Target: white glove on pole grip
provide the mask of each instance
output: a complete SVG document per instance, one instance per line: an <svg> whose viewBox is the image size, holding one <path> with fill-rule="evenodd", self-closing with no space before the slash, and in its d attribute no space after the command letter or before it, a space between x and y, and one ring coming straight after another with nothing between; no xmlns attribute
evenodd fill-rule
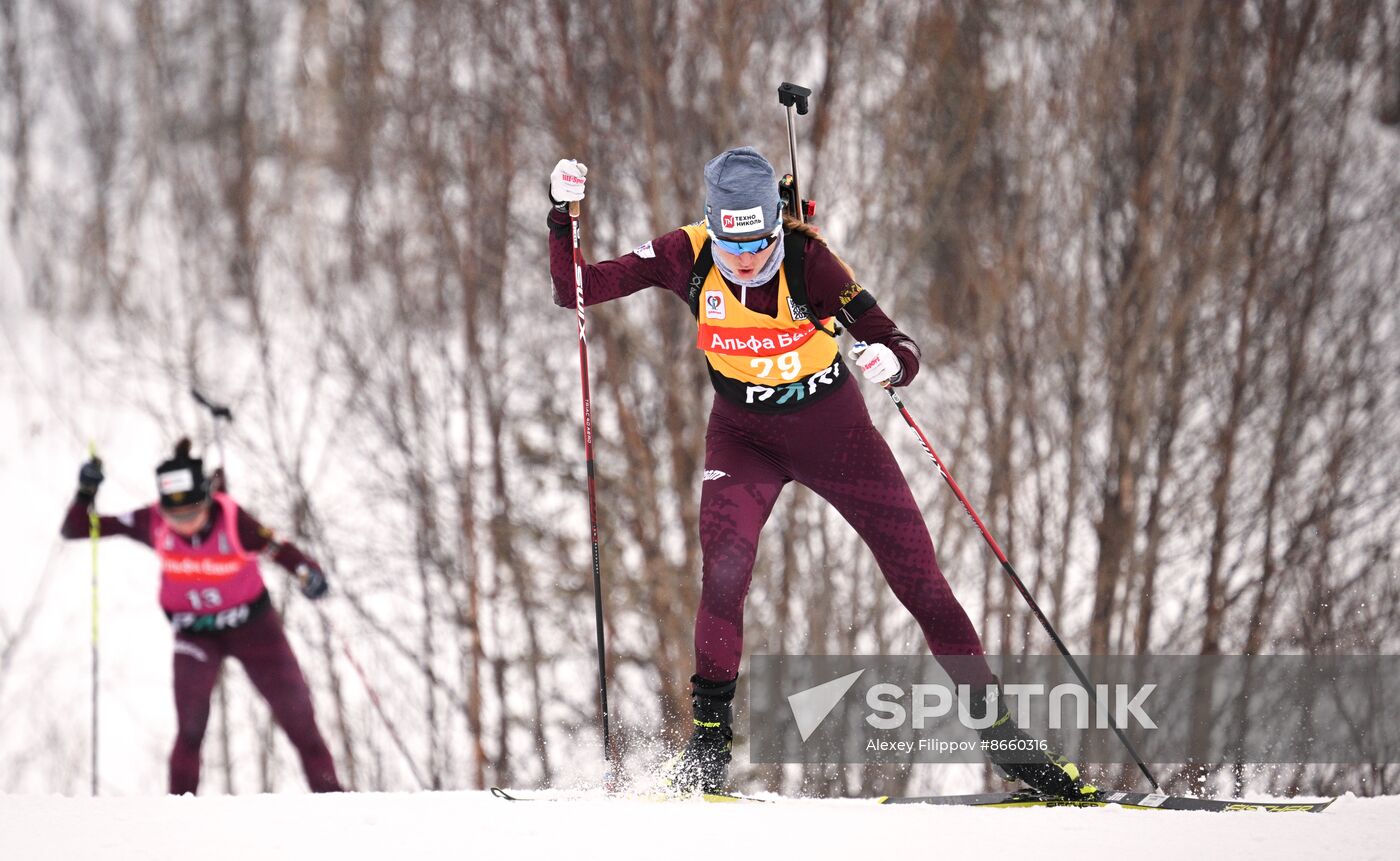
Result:
<svg viewBox="0 0 1400 861"><path fill-rule="evenodd" d="M902 367L897 357L891 349L883 344L867 344L859 341L851 350L850 357L862 371L865 378L874 383L884 384L898 378L902 371Z"/></svg>
<svg viewBox="0 0 1400 861"><path fill-rule="evenodd" d="M580 201L585 197L587 166L573 159L561 159L554 168L551 174L551 198L558 204L570 203Z"/></svg>

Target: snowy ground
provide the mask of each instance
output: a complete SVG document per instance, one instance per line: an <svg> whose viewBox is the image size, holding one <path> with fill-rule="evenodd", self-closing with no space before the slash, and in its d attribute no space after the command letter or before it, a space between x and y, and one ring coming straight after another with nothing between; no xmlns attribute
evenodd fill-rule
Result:
<svg viewBox="0 0 1400 861"><path fill-rule="evenodd" d="M1118 809L988 810L877 806L861 801L798 801L767 805L594 799L510 804L482 792L185 798L83 798L0 796L0 860L23 861L30 859L201 859L426 859L449 858L574 859L691 858L1035 858L1171 859L1392 859L1400 856L1400 797L1372 799L1343 798L1321 814L1143 812Z"/></svg>

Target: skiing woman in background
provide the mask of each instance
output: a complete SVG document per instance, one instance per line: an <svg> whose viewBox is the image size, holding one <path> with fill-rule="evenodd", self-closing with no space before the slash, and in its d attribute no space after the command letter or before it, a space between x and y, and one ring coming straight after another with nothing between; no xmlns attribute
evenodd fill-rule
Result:
<svg viewBox="0 0 1400 861"><path fill-rule="evenodd" d="M202 460L191 457L189 439L179 441L172 457L156 468L159 502L129 513L98 518L101 536L123 535L153 548L161 564L160 603L174 630L173 678L178 728L169 763L169 793L196 793L200 775L200 750L209 716L211 695L225 657L237 658L298 752L312 792L342 791L330 752L316 724L311 694L262 580L258 555L264 553L300 579L302 593L314 601L328 593L327 579L318 565L289 543L280 541L225 493L212 492L204 474ZM61 531L65 538L78 539L89 535L89 515L104 474L96 457L82 466L78 489Z"/></svg>
<svg viewBox="0 0 1400 861"><path fill-rule="evenodd" d="M723 792L731 756L733 699L742 652L743 612L761 530L785 484L798 480L834 506L869 546L890 588L918 622L930 648L957 685L969 685L969 714L981 718L993 701L997 719L980 734L994 743L989 756L1002 775L1056 796L1083 797L1097 791L1080 780L1077 767L1052 751L1034 752L1000 700L977 633L940 570L927 527L890 449L871 421L861 393L848 379L832 325L839 321L859 340L850 356L868 382L907 386L919 370L920 349L893 322L811 227L785 215L773 167L754 149L742 146L717 155L705 166L705 220L670 232L617 259L583 267L584 303L599 304L657 285L686 300L698 323L697 347L704 353L716 394L708 423L699 526L703 560L702 587L695 632L696 671L692 679L693 734L670 767L670 783L681 791ZM584 198L587 169L566 158L551 173L550 260L555 304L572 309L577 301L568 203Z"/></svg>

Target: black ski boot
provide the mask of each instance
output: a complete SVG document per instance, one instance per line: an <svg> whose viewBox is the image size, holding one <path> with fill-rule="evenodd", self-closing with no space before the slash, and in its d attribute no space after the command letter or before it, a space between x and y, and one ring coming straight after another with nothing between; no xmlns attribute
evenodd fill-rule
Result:
<svg viewBox="0 0 1400 861"><path fill-rule="evenodd" d="M725 791L728 767L731 760L732 732L732 702L737 681L713 682L692 675L693 732L685 748L664 766L665 779L671 789L681 792L721 793Z"/></svg>
<svg viewBox="0 0 1400 861"><path fill-rule="evenodd" d="M1044 795L1074 800L1091 800L1098 792L1096 787L1082 780L1076 764L1049 747L1047 743L1032 737L1016 725L999 695L995 702L997 718L991 725L979 731L984 753L1002 778L1009 781L1018 781ZM969 714L976 718L986 713L986 696L972 696L969 706Z"/></svg>

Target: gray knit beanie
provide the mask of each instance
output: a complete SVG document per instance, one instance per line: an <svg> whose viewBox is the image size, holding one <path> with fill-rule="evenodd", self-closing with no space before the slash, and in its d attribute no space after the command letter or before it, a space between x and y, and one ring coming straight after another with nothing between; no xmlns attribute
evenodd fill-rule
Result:
<svg viewBox="0 0 1400 861"><path fill-rule="evenodd" d="M781 204L776 176L770 163L752 147L744 146L725 151L708 162L704 171L707 197L705 207L705 216L710 228L716 235L726 238L735 238L772 233L781 222Z"/></svg>

